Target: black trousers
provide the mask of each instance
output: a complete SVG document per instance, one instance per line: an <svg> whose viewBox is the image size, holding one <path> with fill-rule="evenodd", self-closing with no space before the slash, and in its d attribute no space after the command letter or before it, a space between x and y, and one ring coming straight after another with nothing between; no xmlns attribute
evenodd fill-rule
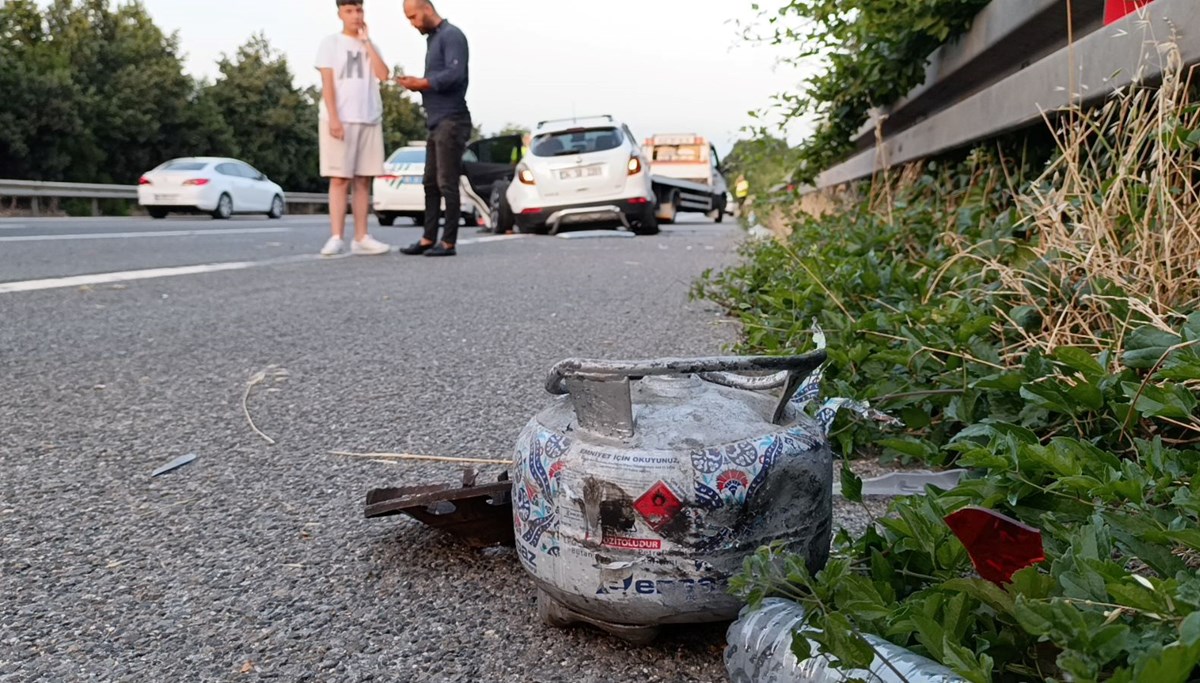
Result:
<svg viewBox="0 0 1200 683"><path fill-rule="evenodd" d="M441 203L445 202L445 222L442 241L452 245L456 244L461 217L460 178L463 172L463 156L472 131L472 123L469 116L449 118L441 121L431 130L427 144L424 180L425 203L424 226L424 238L429 241L437 242Z"/></svg>

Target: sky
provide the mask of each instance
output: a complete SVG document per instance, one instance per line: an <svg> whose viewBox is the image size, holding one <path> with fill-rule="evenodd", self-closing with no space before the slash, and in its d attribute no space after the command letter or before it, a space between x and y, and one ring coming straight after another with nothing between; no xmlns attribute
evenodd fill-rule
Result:
<svg viewBox="0 0 1200 683"><path fill-rule="evenodd" d="M734 21L753 17L752 0L436 0L440 13L465 32L471 49L469 107L485 135L511 122L530 127L537 120L611 113L643 138L656 133L698 133L712 140L721 154L727 153L743 127L755 123L747 112L763 107L779 91L794 91L803 79L803 72L778 64L779 49L744 42ZM299 85L318 84L318 74L312 66L318 44L325 35L341 30L333 0L142 0L157 24L167 32L178 31L187 69L193 76L215 78L217 58L232 53L253 34L261 31L286 56ZM389 64L401 64L409 75L422 74L426 41L404 18L401 0L365 0L365 11L372 38ZM808 127L798 124L782 132L794 144L806 137Z"/></svg>

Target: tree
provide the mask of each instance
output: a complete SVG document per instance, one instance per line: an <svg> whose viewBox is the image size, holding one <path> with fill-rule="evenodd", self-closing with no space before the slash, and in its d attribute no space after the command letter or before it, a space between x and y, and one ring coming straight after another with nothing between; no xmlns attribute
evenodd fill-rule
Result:
<svg viewBox="0 0 1200 683"><path fill-rule="evenodd" d="M796 151L790 148L786 140L766 135L754 138L738 140L724 160L731 181L744 174L750 184L751 192L761 194L773 186L788 181L795 166Z"/></svg>
<svg viewBox="0 0 1200 683"><path fill-rule="evenodd" d="M392 151L413 141L426 139L428 134L426 117L420 105L415 102L406 90L394 84L384 84L382 88L382 98L384 110L384 118L383 125L385 145L388 155ZM396 66L393 71L394 76L404 75L402 67Z"/></svg>
<svg viewBox="0 0 1200 683"><path fill-rule="evenodd" d="M252 37L233 57L224 56L218 61L220 76L215 83L203 89L200 97L202 102L208 97L236 140L239 157L267 175L286 189L297 191L317 191L322 187L318 172L318 120L316 90L312 88L302 90L297 88L285 57L271 48L265 36L260 34Z"/></svg>
<svg viewBox="0 0 1200 683"><path fill-rule="evenodd" d="M69 181L133 183L141 173L182 151L180 142L192 120L188 112L196 86L183 72L178 34L164 35L139 2L122 3L111 11L108 0L54 0L45 16L58 57L65 63L78 90L77 111L87 132L72 139L71 163L64 175Z"/></svg>
<svg viewBox="0 0 1200 683"><path fill-rule="evenodd" d="M490 137L495 137L511 135L517 135L522 136L529 135L532 131L527 127L509 122L497 132L491 135Z"/></svg>
<svg viewBox="0 0 1200 683"><path fill-rule="evenodd" d="M59 54L41 12L32 0L11 0L0 6L0 75L0 166L0 177L46 180L63 179L72 166L73 153L85 128L80 116L80 94L72 78L69 67Z"/></svg>

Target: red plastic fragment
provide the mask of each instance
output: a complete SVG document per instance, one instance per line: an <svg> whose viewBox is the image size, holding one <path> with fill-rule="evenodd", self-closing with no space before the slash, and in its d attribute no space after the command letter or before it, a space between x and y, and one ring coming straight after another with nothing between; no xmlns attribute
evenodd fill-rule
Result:
<svg viewBox="0 0 1200 683"><path fill-rule="evenodd" d="M1016 572L1044 561L1045 555L1040 531L994 511L975 507L967 507L948 516L944 520L967 550L973 564L981 577L998 585L1009 583Z"/></svg>
<svg viewBox="0 0 1200 683"><path fill-rule="evenodd" d="M1107 0L1106 5L1104 23L1106 26L1115 22L1134 12L1140 7L1147 4L1152 0Z"/></svg>

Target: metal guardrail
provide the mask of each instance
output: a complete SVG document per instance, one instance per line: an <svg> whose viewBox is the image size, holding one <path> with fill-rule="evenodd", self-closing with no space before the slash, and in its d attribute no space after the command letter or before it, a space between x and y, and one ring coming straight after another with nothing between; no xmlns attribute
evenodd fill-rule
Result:
<svg viewBox="0 0 1200 683"><path fill-rule="evenodd" d="M93 215L99 215L98 201L108 199L137 200L137 186L106 184L91 184L52 182L0 179L0 197L15 197L31 199L31 211L36 217L40 212L40 199L58 198L63 199L91 199ZM285 200L288 204L309 205L325 205L329 203L327 193L298 193L285 192Z"/></svg>
<svg viewBox="0 0 1200 683"><path fill-rule="evenodd" d="M1178 50L1185 68L1200 64L1200 13L1197 0L1155 0L1139 11L1107 27L1102 26L1101 0L1074 0L1073 44L1069 44L1064 0L994 0L977 17L970 32L932 55L925 83L871 119L861 130L855 155L819 175L814 191L865 178L885 169L962 148L999 135L1044 123L1045 115L1071 105L1091 106L1128 84L1160 80L1163 60L1158 47L1169 45ZM877 125L882 131L882 144L876 138Z"/></svg>

